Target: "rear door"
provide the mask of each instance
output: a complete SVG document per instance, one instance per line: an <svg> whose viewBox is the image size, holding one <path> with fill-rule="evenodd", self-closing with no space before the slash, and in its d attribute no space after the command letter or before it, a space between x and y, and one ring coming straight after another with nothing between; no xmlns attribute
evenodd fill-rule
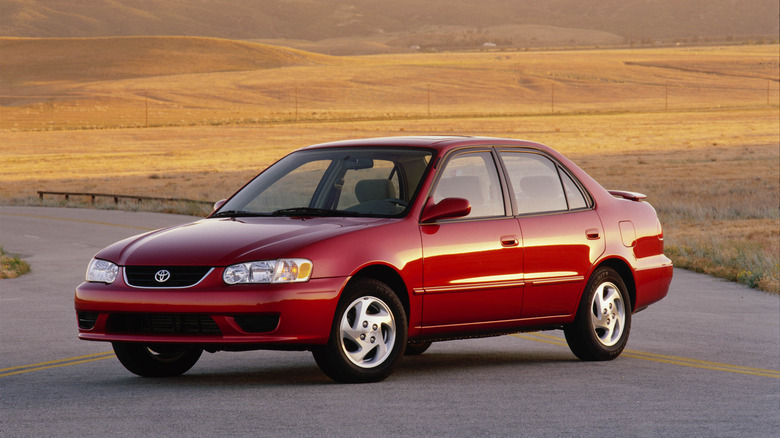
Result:
<svg viewBox="0 0 780 438"><path fill-rule="evenodd" d="M525 285L522 317L529 318L569 315L575 311L589 271L592 265L605 249L603 228L588 194L562 166L546 155L532 151L507 149L498 151L508 177L514 207L523 238L524 254L524 278Z"/></svg>

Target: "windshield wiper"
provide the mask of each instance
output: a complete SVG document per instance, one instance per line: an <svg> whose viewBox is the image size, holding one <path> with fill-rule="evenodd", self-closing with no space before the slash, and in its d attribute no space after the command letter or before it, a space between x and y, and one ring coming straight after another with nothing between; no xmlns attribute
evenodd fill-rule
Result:
<svg viewBox="0 0 780 438"><path fill-rule="evenodd" d="M260 213L252 212L237 210L227 210L225 211L221 211L210 216L213 218L232 217L230 218L241 217L248 217L265 216L269 215L265 213Z"/></svg>
<svg viewBox="0 0 780 438"><path fill-rule="evenodd" d="M305 207L296 207L294 208L289 208L277 210L270 214L273 216L315 216L328 217L351 216L358 216L359 214L352 212L319 208Z"/></svg>

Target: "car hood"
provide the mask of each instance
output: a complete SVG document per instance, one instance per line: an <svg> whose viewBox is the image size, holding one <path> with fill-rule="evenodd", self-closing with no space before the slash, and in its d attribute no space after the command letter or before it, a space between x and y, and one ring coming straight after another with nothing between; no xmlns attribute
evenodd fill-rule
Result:
<svg viewBox="0 0 780 438"><path fill-rule="evenodd" d="M273 259L280 257L299 255L292 252L306 245L341 234L385 222L388 219L366 218L312 218L262 217L258 218L220 219L207 219L175 227L155 231L120 241L99 252L96 257L109 260L120 265L173 266L226 266L243 261Z"/></svg>

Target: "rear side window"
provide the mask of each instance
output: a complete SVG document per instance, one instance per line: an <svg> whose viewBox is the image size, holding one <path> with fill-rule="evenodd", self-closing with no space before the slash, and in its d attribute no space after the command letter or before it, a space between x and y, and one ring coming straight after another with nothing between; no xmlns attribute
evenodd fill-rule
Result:
<svg viewBox="0 0 780 438"><path fill-rule="evenodd" d="M569 175L559 168L558 170L562 180L565 192L569 210L585 208L588 206L586 201L582 193Z"/></svg>
<svg viewBox="0 0 780 438"><path fill-rule="evenodd" d="M533 153L502 151L500 154L508 173L509 180L514 193L518 214L531 214L563 211L588 207L584 197L572 179L550 159L539 154Z"/></svg>

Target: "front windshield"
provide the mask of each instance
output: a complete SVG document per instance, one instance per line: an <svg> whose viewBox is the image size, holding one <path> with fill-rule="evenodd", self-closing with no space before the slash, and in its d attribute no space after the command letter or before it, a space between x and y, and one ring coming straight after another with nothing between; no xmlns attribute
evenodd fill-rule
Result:
<svg viewBox="0 0 780 438"><path fill-rule="evenodd" d="M364 147L360 148L331 148L303 150L292 153L270 167L241 190L215 213L211 217L284 215L293 216L367 216L396 217L404 214L415 195L431 160L432 151L424 149Z"/></svg>

